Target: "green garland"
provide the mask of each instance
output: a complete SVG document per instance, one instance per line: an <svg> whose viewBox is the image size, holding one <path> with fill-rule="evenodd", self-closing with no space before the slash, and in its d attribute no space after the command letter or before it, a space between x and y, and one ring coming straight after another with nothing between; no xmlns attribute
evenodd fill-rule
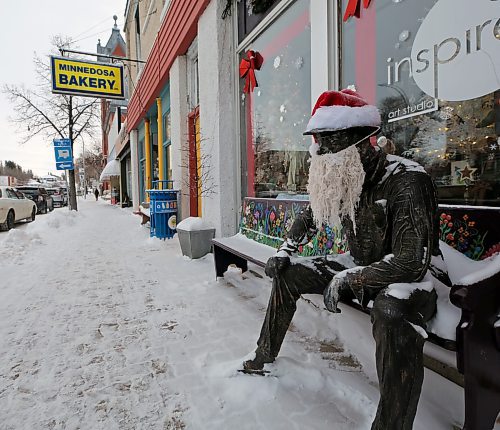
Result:
<svg viewBox="0 0 500 430"><path fill-rule="evenodd" d="M263 13L273 4L275 0L251 0L252 10L254 14ZM226 17L231 15L231 9L232 5L235 0L227 0L226 5L222 14L222 19L225 19Z"/></svg>

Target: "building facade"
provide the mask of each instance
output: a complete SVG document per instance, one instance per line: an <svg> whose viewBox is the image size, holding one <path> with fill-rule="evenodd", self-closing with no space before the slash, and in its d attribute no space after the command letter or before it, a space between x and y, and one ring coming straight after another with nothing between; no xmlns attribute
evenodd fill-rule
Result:
<svg viewBox="0 0 500 430"><path fill-rule="evenodd" d="M105 170L108 163L114 162L118 155L115 149L115 142L126 117L126 110L128 94L128 85L125 84L124 95L125 93L125 100L101 99L101 133L102 139L101 148L103 156L103 163ZM125 57L126 53L126 47L125 42L116 23L117 17L114 16L115 23L110 36L105 46L102 46L99 39L97 46L97 53L104 55L97 57L97 61L105 63L114 61L107 56L118 57ZM120 192L120 176L115 174L110 176L102 177L101 191L112 194L113 203L117 203Z"/></svg>
<svg viewBox="0 0 500 430"><path fill-rule="evenodd" d="M136 81L128 109L127 130L130 134L131 167L137 171L135 199L136 204L146 200L145 191L155 179L174 180L174 187L181 190L180 217L201 216L216 227L217 236L232 235L238 230L238 211L243 197L278 199L307 199L308 153L311 138L302 135L317 97L324 91L354 86L365 99L379 107L383 121L381 133L394 142L395 154L420 162L436 182L440 204L496 209L500 204L500 95L497 77L499 73L500 17L494 1L481 0L473 7L465 0L460 0L460 20L445 19L453 10L453 0L374 0L367 2L352 0L285 0L270 2L211 0L142 2L145 10L161 9L158 30L145 64ZM137 40L138 25L127 30L127 41ZM127 7L127 22L136 15L130 2ZM232 13L226 15L228 4Z"/></svg>
<svg viewBox="0 0 500 430"><path fill-rule="evenodd" d="M498 75L500 68L500 11L493 1L481 0L473 5L465 1L439 0L374 0L370 2L347 0L340 2L325 0L284 0L274 3L260 21L250 14L250 2L238 2L238 58L235 67L252 51L260 55L262 64L255 74L259 86L247 94L244 79L240 83L241 196L281 199L307 198L308 148L310 141L301 135L310 116L311 106L322 91L354 86L363 97L379 107L383 122L381 132L394 143L394 154L419 162L434 179L441 208L441 237L450 245L475 259L489 256L498 246L500 237L495 227L500 201L499 139L500 133L500 97ZM450 220L445 210L450 205L459 205L467 211L460 220ZM480 218L488 234L479 234L475 224ZM447 19L453 13L456 19Z"/></svg>
<svg viewBox="0 0 500 430"><path fill-rule="evenodd" d="M147 200L146 189L150 188L154 180L173 180L173 187L180 190L180 216L202 216L212 221L221 235L235 231L238 205L236 196L238 171L235 161L238 151L237 142L234 89L235 81L233 67L234 53L233 20L222 20L222 13L225 5L224 1L187 1L178 0L164 3L157 36L149 53L148 60L137 81L128 108L127 129L130 135L130 145L137 151L132 150L132 164L137 167L137 188L135 201L139 203Z"/></svg>

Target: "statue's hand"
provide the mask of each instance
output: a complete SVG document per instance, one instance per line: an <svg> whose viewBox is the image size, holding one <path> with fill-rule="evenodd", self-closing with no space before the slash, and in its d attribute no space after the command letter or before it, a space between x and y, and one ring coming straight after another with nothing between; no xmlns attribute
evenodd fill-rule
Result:
<svg viewBox="0 0 500 430"><path fill-rule="evenodd" d="M285 269L290 265L290 257L283 257L275 256L270 258L269 258L266 264L265 269L265 274L269 277L273 278L276 277Z"/></svg>
<svg viewBox="0 0 500 430"><path fill-rule="evenodd" d="M330 282L324 291L323 296L324 294L324 303L328 311L335 313L340 313L341 311L337 306L339 299L341 289L343 288L345 283L344 278L334 277Z"/></svg>

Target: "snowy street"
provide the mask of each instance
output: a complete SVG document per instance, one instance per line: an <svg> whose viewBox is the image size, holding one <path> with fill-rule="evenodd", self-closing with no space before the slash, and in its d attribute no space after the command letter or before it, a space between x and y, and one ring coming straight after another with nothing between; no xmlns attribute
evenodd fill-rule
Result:
<svg viewBox="0 0 500 430"><path fill-rule="evenodd" d="M271 372L265 377L244 375L236 371L255 347L269 294L270 282L258 267L243 275L233 269L222 280L216 281L211 253L200 260L189 260L181 254L177 238L165 242L149 237L149 231L130 210L120 209L104 202L79 199L79 213L61 209L39 217L32 224L18 224L13 230L0 234L0 429L107 429L236 429L240 430L317 429L369 429L376 409L379 394L370 355L374 354L369 327L364 334L349 328L348 309L336 316L323 309L321 297L307 297L313 301L299 300L297 313L277 361L266 368ZM460 426L463 418L462 390L427 370L424 388L414 428L418 430L451 430Z"/></svg>

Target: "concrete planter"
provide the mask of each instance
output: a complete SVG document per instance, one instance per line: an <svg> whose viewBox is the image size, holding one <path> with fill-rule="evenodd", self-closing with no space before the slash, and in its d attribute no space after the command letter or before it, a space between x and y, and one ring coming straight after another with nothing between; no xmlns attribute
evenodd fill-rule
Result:
<svg viewBox="0 0 500 430"><path fill-rule="evenodd" d="M211 251L211 240L215 235L215 229L208 229L187 231L177 228L177 232L182 252L182 254L193 259L201 258L202 257Z"/></svg>

